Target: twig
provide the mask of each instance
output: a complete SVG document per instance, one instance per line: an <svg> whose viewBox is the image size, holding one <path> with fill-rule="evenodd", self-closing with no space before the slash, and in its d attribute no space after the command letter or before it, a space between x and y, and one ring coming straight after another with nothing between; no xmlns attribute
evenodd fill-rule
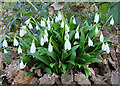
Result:
<svg viewBox="0 0 120 86"><path fill-rule="evenodd" d="M27 1L36 9L34 10L38 11L38 9L28 0Z"/></svg>

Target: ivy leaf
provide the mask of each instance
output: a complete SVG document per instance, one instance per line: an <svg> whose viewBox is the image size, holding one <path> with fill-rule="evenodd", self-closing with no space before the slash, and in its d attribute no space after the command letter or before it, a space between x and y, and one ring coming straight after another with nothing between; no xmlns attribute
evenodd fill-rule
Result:
<svg viewBox="0 0 120 86"><path fill-rule="evenodd" d="M4 53L3 57L6 62L11 62L12 61L11 56L6 53Z"/></svg>

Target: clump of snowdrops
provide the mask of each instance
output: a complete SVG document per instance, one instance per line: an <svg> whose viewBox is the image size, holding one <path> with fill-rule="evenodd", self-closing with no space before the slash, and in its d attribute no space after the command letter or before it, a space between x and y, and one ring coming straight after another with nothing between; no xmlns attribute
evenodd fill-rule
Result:
<svg viewBox="0 0 120 86"><path fill-rule="evenodd" d="M32 17L25 21L23 26L21 28L19 34L10 36L6 35L3 42L3 49L5 54L9 54L8 53L7 49L9 45L8 46L7 40L9 39L13 41L13 46L19 54L20 54L24 53L25 55L20 57L20 68L23 69L26 65L26 64L30 66L30 67L34 66L37 68L42 68L40 69L44 71L43 72L53 73L59 74L64 73L68 70L79 70L80 68L84 70L87 77L88 78L89 73L87 69L88 65L88 63L93 62L103 62L99 59L94 57L96 56L103 52L107 52L109 55L110 50L109 45L110 47L109 42L111 37L107 37L105 38L103 32L102 34L103 28L108 22L111 25L115 24L112 16L107 20L105 25L101 26L99 24L99 14L96 13L94 19L94 24L92 25L87 21L85 21L83 25L78 24L76 21L75 17L73 15L69 20L59 12L58 11L58 15L53 17L48 17L47 19L43 18L42 18L40 22L35 19Z"/></svg>

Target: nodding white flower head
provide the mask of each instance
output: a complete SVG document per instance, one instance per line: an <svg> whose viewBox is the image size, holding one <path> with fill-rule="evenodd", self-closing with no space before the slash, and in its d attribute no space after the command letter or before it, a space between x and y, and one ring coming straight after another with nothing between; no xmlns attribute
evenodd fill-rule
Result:
<svg viewBox="0 0 120 86"><path fill-rule="evenodd" d="M48 30L50 30L51 29L50 22L48 25Z"/></svg>
<svg viewBox="0 0 120 86"><path fill-rule="evenodd" d="M76 29L77 32L79 30L79 26L81 25L78 25Z"/></svg>
<svg viewBox="0 0 120 86"><path fill-rule="evenodd" d="M106 51L106 46L103 42L102 46L102 50Z"/></svg>
<svg viewBox="0 0 120 86"><path fill-rule="evenodd" d="M76 23L76 21L74 17L73 22L75 25Z"/></svg>
<svg viewBox="0 0 120 86"><path fill-rule="evenodd" d="M96 13L95 15L94 22L98 23L99 19L99 14Z"/></svg>
<svg viewBox="0 0 120 86"><path fill-rule="evenodd" d="M66 32L65 30L66 33L69 32L69 28L67 24L65 24L65 26Z"/></svg>
<svg viewBox="0 0 120 86"><path fill-rule="evenodd" d="M110 49L108 45L108 43L106 43L106 51L109 55Z"/></svg>
<svg viewBox="0 0 120 86"><path fill-rule="evenodd" d="M25 30L26 28L26 26L22 26L21 28Z"/></svg>
<svg viewBox="0 0 120 86"><path fill-rule="evenodd" d="M65 44L65 50L68 50L66 49L70 50L71 48L71 44L69 40L70 39L66 39Z"/></svg>
<svg viewBox="0 0 120 86"><path fill-rule="evenodd" d="M33 29L33 27L31 23L28 24L30 25L28 25L30 29Z"/></svg>
<svg viewBox="0 0 120 86"><path fill-rule="evenodd" d="M97 26L95 29L95 30L96 35L99 31Z"/></svg>
<svg viewBox="0 0 120 86"><path fill-rule="evenodd" d="M60 13L58 13L58 19L61 20L62 20L62 14Z"/></svg>
<svg viewBox="0 0 120 86"><path fill-rule="evenodd" d="M88 42L88 46L93 46L93 43L91 39L89 37Z"/></svg>
<svg viewBox="0 0 120 86"><path fill-rule="evenodd" d="M19 44L18 50L18 54L22 53L22 49L20 45Z"/></svg>
<svg viewBox="0 0 120 86"><path fill-rule="evenodd" d="M79 32L77 30L75 34L75 39L79 39Z"/></svg>
<svg viewBox="0 0 120 86"><path fill-rule="evenodd" d="M29 19L25 21L25 24L28 25L30 23L30 19Z"/></svg>
<svg viewBox="0 0 120 86"><path fill-rule="evenodd" d="M41 20L41 25L42 27L46 27L46 25L45 21Z"/></svg>
<svg viewBox="0 0 120 86"><path fill-rule="evenodd" d="M64 27L64 21L62 21L61 26L63 29Z"/></svg>
<svg viewBox="0 0 120 86"><path fill-rule="evenodd" d="M47 25L50 23L50 18L48 16Z"/></svg>
<svg viewBox="0 0 120 86"><path fill-rule="evenodd" d="M18 46L19 44L19 43L15 37L14 40L13 44L14 46Z"/></svg>
<svg viewBox="0 0 120 86"><path fill-rule="evenodd" d="M3 42L3 47L8 47L8 44L5 38Z"/></svg>
<svg viewBox="0 0 120 86"><path fill-rule="evenodd" d="M46 29L45 29L44 33L46 37L48 37L48 33Z"/></svg>
<svg viewBox="0 0 120 86"><path fill-rule="evenodd" d="M6 49L4 49L4 53L8 53Z"/></svg>
<svg viewBox="0 0 120 86"><path fill-rule="evenodd" d="M23 37L27 32L23 29L21 29L20 32L20 37Z"/></svg>
<svg viewBox="0 0 120 86"><path fill-rule="evenodd" d="M45 34L44 37L44 42L48 42L48 38Z"/></svg>
<svg viewBox="0 0 120 86"><path fill-rule="evenodd" d="M40 40L42 47L44 44L44 39L42 35L41 40L41 42Z"/></svg>
<svg viewBox="0 0 120 86"><path fill-rule="evenodd" d="M24 69L26 66L26 62L24 66L24 64L22 60L21 59L20 65L20 69Z"/></svg>
<svg viewBox="0 0 120 86"><path fill-rule="evenodd" d="M53 51L53 47L51 43L49 43L48 47L48 51L51 52Z"/></svg>
<svg viewBox="0 0 120 86"><path fill-rule="evenodd" d="M65 40L69 39L69 37L68 33L65 33Z"/></svg>
<svg viewBox="0 0 120 86"><path fill-rule="evenodd" d="M114 21L113 16L110 22L110 25L114 25Z"/></svg>
<svg viewBox="0 0 120 86"><path fill-rule="evenodd" d="M30 50L31 53L35 53L36 51L35 43L34 40L33 40Z"/></svg>
<svg viewBox="0 0 120 86"><path fill-rule="evenodd" d="M39 30L39 27L40 26L36 25L36 30Z"/></svg>
<svg viewBox="0 0 120 86"><path fill-rule="evenodd" d="M60 20L59 19L56 15L55 21L56 23Z"/></svg>
<svg viewBox="0 0 120 86"><path fill-rule="evenodd" d="M100 40L102 43L104 41L104 37L101 31Z"/></svg>

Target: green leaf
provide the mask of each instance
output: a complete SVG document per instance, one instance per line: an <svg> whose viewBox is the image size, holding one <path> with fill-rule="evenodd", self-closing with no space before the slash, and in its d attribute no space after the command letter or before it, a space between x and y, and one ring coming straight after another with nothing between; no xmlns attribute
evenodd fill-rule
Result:
<svg viewBox="0 0 120 86"><path fill-rule="evenodd" d="M89 76L89 72L88 69L84 68L84 69L86 76L87 80Z"/></svg>
<svg viewBox="0 0 120 86"><path fill-rule="evenodd" d="M43 69L45 70L43 71L51 74L52 73L51 69L47 67L48 68Z"/></svg>
<svg viewBox="0 0 120 86"><path fill-rule="evenodd" d="M81 28L81 32L80 41L80 46L82 49L83 51L84 49L85 39L85 35L82 29Z"/></svg>
<svg viewBox="0 0 120 86"><path fill-rule="evenodd" d="M70 30L69 36L70 42L74 36L75 32L75 30L71 31Z"/></svg>
<svg viewBox="0 0 120 86"><path fill-rule="evenodd" d="M99 59L97 58L84 58L86 63L93 62L103 62Z"/></svg>
<svg viewBox="0 0 120 86"><path fill-rule="evenodd" d="M63 40L59 33L55 31L52 31L58 36L58 40L62 43L63 43Z"/></svg>
<svg viewBox="0 0 120 86"><path fill-rule="evenodd" d="M6 62L11 62L12 61L11 56L6 53L4 53L3 57Z"/></svg>
<svg viewBox="0 0 120 86"><path fill-rule="evenodd" d="M45 64L40 63L42 64L39 64L36 68L38 69L44 65Z"/></svg>
<svg viewBox="0 0 120 86"><path fill-rule="evenodd" d="M21 8L18 12L19 13L26 13L27 11L26 12L25 8Z"/></svg>
<svg viewBox="0 0 120 86"><path fill-rule="evenodd" d="M71 52L75 52L76 50L80 45L76 45L75 47L74 45L69 53L69 55L73 53Z"/></svg>
<svg viewBox="0 0 120 86"><path fill-rule="evenodd" d="M28 12L23 15L25 16L29 16L30 17L34 15L34 13L32 12Z"/></svg>
<svg viewBox="0 0 120 86"><path fill-rule="evenodd" d="M55 63L51 63L50 66L52 69L54 67Z"/></svg>
<svg viewBox="0 0 120 86"><path fill-rule="evenodd" d="M62 63L62 68L64 71L67 67L67 65Z"/></svg>
<svg viewBox="0 0 120 86"><path fill-rule="evenodd" d="M68 60L67 62L73 64L71 65L75 65L75 62L72 60Z"/></svg>
<svg viewBox="0 0 120 86"><path fill-rule="evenodd" d="M51 38L52 43L55 50L59 53L59 48L57 43Z"/></svg>
<svg viewBox="0 0 120 86"><path fill-rule="evenodd" d="M25 64L27 61L27 64L33 64L31 61L33 60L28 56L22 56L20 57L24 62Z"/></svg>
<svg viewBox="0 0 120 86"><path fill-rule="evenodd" d="M77 64L79 68L82 66L81 64Z"/></svg>
<svg viewBox="0 0 120 86"><path fill-rule="evenodd" d="M28 72L25 77L26 80L30 75L34 75L36 74L32 72Z"/></svg>

